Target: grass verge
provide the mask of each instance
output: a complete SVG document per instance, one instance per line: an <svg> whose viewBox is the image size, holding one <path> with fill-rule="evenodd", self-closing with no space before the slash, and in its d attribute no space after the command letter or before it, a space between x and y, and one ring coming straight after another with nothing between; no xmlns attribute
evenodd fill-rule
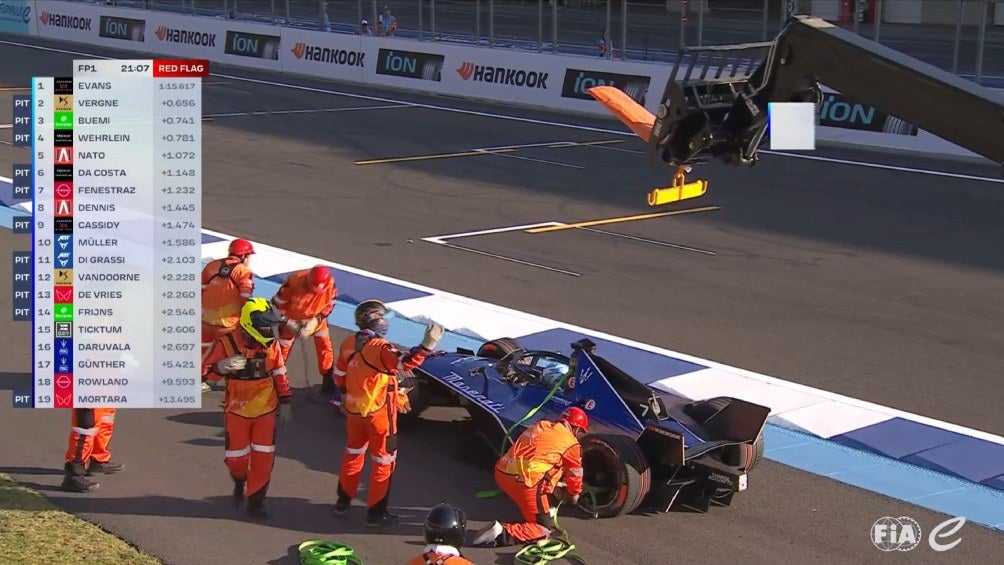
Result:
<svg viewBox="0 0 1004 565"><path fill-rule="evenodd" d="M53 505L38 492L19 484L6 474L0 473L0 563L7 565L70 564L107 565L163 565L162 561L144 553L95 525L74 516Z"/></svg>

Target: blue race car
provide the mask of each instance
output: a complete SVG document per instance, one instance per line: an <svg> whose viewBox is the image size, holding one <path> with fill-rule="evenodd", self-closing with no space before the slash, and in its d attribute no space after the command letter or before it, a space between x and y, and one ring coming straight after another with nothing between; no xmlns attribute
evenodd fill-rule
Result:
<svg viewBox="0 0 1004 565"><path fill-rule="evenodd" d="M748 488L748 474L762 458L764 446L763 430L770 408L726 396L697 401L649 388L595 353L596 344L585 338L572 344L571 356L549 351L527 350L513 339L505 338L484 343L477 352L461 349L431 356L406 379L413 410L407 417L414 418L429 406L444 401L467 409L479 435L498 451L506 439L514 440L525 429L540 419L557 419L564 409L575 404L588 412L591 433L581 439L586 484L591 496L581 496L579 506L594 517L613 517L629 513L643 506L665 512L679 507L706 513L711 505L730 506L735 493Z"/></svg>

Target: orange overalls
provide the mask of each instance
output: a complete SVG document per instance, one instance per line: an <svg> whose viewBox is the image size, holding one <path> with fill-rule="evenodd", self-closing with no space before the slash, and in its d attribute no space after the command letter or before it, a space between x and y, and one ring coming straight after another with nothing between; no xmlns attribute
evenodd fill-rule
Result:
<svg viewBox="0 0 1004 565"><path fill-rule="evenodd" d="M460 555L460 552L454 548L449 546L433 546L426 547L426 552L409 560L407 565L474 565L473 562Z"/></svg>
<svg viewBox="0 0 1004 565"><path fill-rule="evenodd" d="M253 295L254 285L253 272L233 255L226 258L214 260L207 264L201 274L202 288L202 352L204 359L214 341L223 334L238 326L242 305Z"/></svg>
<svg viewBox="0 0 1004 565"><path fill-rule="evenodd" d="M341 500L351 500L357 492L368 449L372 461L367 505L372 515L386 512L391 477L395 468L397 453L397 413L410 411L406 394L397 388L398 374L421 366L429 352L418 346L405 354L385 339L369 331L360 331L342 341L338 362L334 369L334 381L337 388L344 390L342 406L346 416L346 449L339 474L338 495Z"/></svg>
<svg viewBox="0 0 1004 565"><path fill-rule="evenodd" d="M286 369L278 344L275 340L265 347L252 340L242 331L235 331L223 335L215 341L204 363L203 374L215 373L217 364L220 360L242 353L248 360L243 372L237 375L223 375L227 384L224 402L225 422L225 462L234 481L246 481L245 492L248 500L263 500L269 486L274 460L276 433L276 411L279 404L290 402L292 395L286 373Z"/></svg>
<svg viewBox="0 0 1004 565"><path fill-rule="evenodd" d="M114 429L115 408L85 408L72 410L71 425L68 446L65 456L67 471L77 475L84 475L91 461L103 463L109 462L111 457L109 446Z"/></svg>
<svg viewBox="0 0 1004 565"><path fill-rule="evenodd" d="M305 323L316 317L318 321L317 328L313 336L317 358L318 370L322 376L328 376L333 366L333 350L327 320L334 308L338 290L333 280L318 294L311 289L309 280L310 269L293 273L285 281L272 299L272 303L291 322ZM291 328L285 324L281 325L278 339L284 360L287 360L297 335Z"/></svg>
<svg viewBox="0 0 1004 565"><path fill-rule="evenodd" d="M531 542L548 537L553 524L547 495L553 492L557 484L564 474L568 495L581 494L583 473L580 444L574 434L561 422L542 420L524 431L495 467L496 484L518 505L525 522L501 524L508 535L521 543Z"/></svg>

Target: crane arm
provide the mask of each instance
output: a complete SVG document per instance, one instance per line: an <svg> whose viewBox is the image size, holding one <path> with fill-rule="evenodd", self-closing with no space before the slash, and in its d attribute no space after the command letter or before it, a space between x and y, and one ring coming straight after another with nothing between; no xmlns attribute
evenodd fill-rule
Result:
<svg viewBox="0 0 1004 565"><path fill-rule="evenodd" d="M772 42L683 49L668 81L648 139L648 156L679 167L716 159L732 164L755 165L758 150L766 139L770 102L822 102L821 83L852 99L873 106L999 164L1004 164L1004 95L842 29L817 17L795 16Z"/></svg>

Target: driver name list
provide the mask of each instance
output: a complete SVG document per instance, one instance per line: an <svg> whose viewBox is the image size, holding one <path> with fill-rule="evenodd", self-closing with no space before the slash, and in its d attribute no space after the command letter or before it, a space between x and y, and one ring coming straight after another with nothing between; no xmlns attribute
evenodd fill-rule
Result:
<svg viewBox="0 0 1004 565"><path fill-rule="evenodd" d="M72 78L35 77L32 84L33 256L33 408L172 408L201 406L200 376L202 131L201 84L209 69L206 61L154 60L75 60Z"/></svg>

